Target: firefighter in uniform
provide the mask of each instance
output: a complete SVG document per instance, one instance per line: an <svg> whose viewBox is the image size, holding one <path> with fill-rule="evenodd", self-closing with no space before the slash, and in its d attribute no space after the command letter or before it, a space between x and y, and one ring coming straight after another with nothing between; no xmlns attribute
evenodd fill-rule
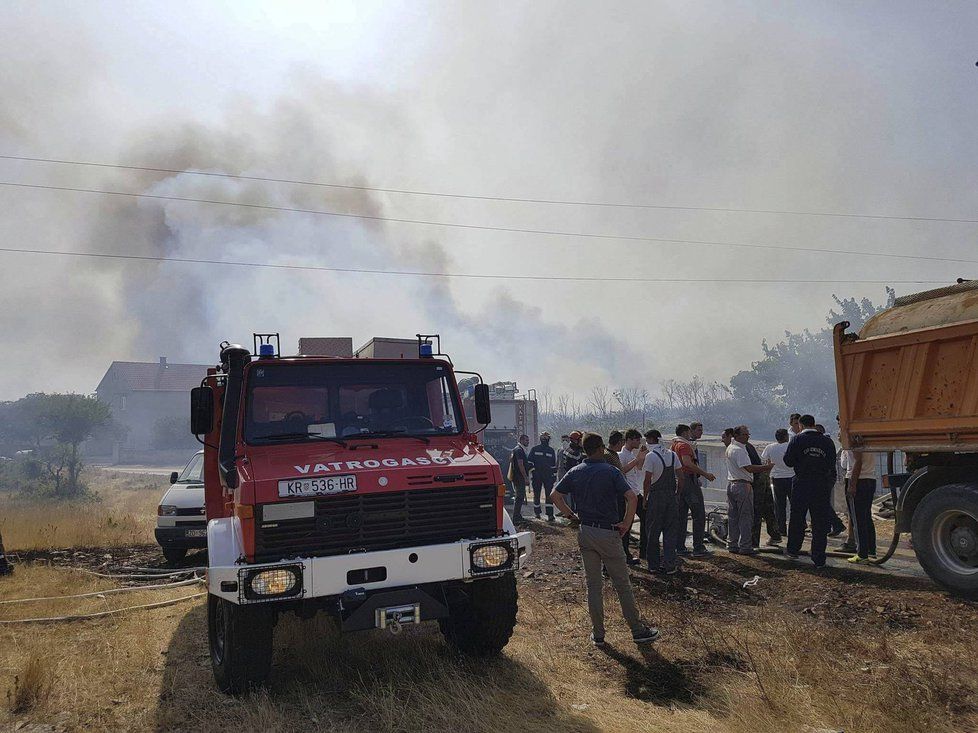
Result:
<svg viewBox="0 0 978 733"><path fill-rule="evenodd" d="M554 486L557 463L556 451L550 446L551 435L547 432L543 432L540 436L538 444L529 451L528 462L532 468L532 484L535 518L541 519L541 490L545 490L544 497L548 521L554 522L554 508L550 498L550 494Z"/></svg>
<svg viewBox="0 0 978 733"><path fill-rule="evenodd" d="M784 463L795 470L790 501L791 507L786 555L795 558L799 554L804 536L806 512L811 514L811 558L816 568L825 567L827 539L832 519L831 493L835 481L836 449L832 439L815 429L815 418L810 415L803 415L800 419L802 430L789 444L784 457Z"/></svg>
<svg viewBox="0 0 978 733"><path fill-rule="evenodd" d="M557 456L557 480L559 481L572 468L583 463L586 455L582 447L581 442L583 435L580 431L574 430L568 436L569 443L558 451ZM568 503L572 510L576 510L575 501L574 496L569 496Z"/></svg>

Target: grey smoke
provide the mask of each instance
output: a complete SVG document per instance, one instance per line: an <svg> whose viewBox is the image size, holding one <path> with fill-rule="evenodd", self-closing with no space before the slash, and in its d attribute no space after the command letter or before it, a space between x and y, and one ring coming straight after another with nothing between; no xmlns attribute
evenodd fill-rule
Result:
<svg viewBox="0 0 978 733"><path fill-rule="evenodd" d="M522 4L431 3L344 12L329 4L305 14L284 5L257 18L194 6L7 4L0 32L0 149L6 152L450 191L564 199L973 218L978 205L974 48L975 5L720 3L572 4L542 1ZM496 378L585 395L592 384L654 388L660 380L694 373L723 381L760 356L760 339L821 326L833 293L882 299L883 286L754 286L697 282L698 278L950 279L978 275L973 268L926 262L469 232L276 214L253 210L4 189L0 194L0 241L21 246L365 266L572 275L674 277L688 282L657 285L461 281L79 261L0 254L0 325L7 341L0 398L35 389L91 389L111 358L211 360L221 338L248 340L251 330L282 330L289 348L300 334L395 335L441 330L452 353ZM681 211L584 208L359 194L176 176L108 172L2 162L3 180L134 190L505 226L974 257L974 225Z"/></svg>
<svg viewBox="0 0 978 733"><path fill-rule="evenodd" d="M578 364L586 378L609 378L618 364L636 363L628 346L584 321L557 322L500 286L489 303L477 309L463 303L446 279L287 273L229 268L90 259L69 264L73 282L113 283L84 293L61 294L46 306L46 319L63 306L90 315L90 327L58 334L62 354L81 354L94 342L105 345L101 358L152 359L164 353L173 361L213 362L222 339L250 342L251 330L283 331L287 351L299 335L353 335L359 342L373 335L411 336L418 331L440 331L453 352L492 352L498 379L546 368L561 362ZM57 243L64 249L156 256L260 261L376 269L413 269L446 273L458 267L446 247L429 233L394 231L377 222L225 206L79 194L84 212L69 235ZM370 186L369 177L346 173L358 165L337 139L351 126L350 112L388 118L400 141L416 145L410 121L395 108L360 89L353 100L324 80L304 80L265 110L229 110L221 123L168 121L127 135L119 159L161 168L253 175L285 173L294 178ZM366 191L264 183L182 174L68 169L67 175L94 188L381 216L386 212L385 202ZM399 310L416 316L409 331L372 333L366 329L383 327L385 311ZM575 343L575 334L593 342L594 348L582 352ZM349 288L350 279L362 282L362 289ZM13 292L13 299L22 302L26 294ZM517 323L522 337L512 337Z"/></svg>

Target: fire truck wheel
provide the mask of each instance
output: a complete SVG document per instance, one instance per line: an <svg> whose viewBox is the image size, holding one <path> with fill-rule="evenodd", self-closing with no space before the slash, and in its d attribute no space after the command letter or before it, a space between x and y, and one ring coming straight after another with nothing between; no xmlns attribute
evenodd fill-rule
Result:
<svg viewBox="0 0 978 733"><path fill-rule="evenodd" d="M932 579L952 591L972 597L978 597L978 486L969 484L950 484L933 490L924 497L915 509L912 519L912 537L914 550L922 567Z"/></svg>
<svg viewBox="0 0 978 733"><path fill-rule="evenodd" d="M500 652L508 642L515 626L518 606L515 574L510 573L501 577L476 581L467 586L459 596L449 602L449 617L439 620L441 631L450 645L463 654L481 657L491 656Z"/></svg>
<svg viewBox="0 0 978 733"><path fill-rule="evenodd" d="M263 684L269 676L271 664L274 617L268 607L242 606L213 595L208 595L208 633L213 673L218 686L222 692L235 695L245 693Z"/></svg>
<svg viewBox="0 0 978 733"><path fill-rule="evenodd" d="M164 557L169 564L176 564L182 561L185 557L187 553L187 548L169 548L163 547L162 552Z"/></svg>

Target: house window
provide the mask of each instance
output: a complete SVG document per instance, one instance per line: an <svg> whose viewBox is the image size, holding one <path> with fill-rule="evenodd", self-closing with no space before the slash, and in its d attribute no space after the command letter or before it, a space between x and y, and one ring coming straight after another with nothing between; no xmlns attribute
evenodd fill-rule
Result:
<svg viewBox="0 0 978 733"><path fill-rule="evenodd" d="M125 395L121 395L120 398L120 409L121 411L125 411L127 406L127 396Z"/></svg>

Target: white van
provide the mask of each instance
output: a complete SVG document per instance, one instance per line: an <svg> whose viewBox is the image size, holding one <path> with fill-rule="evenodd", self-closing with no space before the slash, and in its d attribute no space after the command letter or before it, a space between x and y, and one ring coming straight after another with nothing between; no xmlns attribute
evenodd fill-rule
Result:
<svg viewBox="0 0 978 733"><path fill-rule="evenodd" d="M182 560L189 549L207 548L207 538L203 475L204 451L197 451L181 472L173 472L170 476L170 486L160 501L157 510L157 524L155 535L167 562L176 563Z"/></svg>

